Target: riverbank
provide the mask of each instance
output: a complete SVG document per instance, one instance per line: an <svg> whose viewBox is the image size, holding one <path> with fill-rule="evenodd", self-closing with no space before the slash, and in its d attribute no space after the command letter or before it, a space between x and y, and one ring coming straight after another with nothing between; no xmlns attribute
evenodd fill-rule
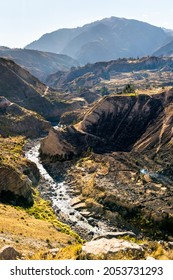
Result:
<svg viewBox="0 0 173 280"><path fill-rule="evenodd" d="M93 217L92 213L88 212L84 201L81 197L81 201L79 194L75 189L71 183L67 178L65 174L68 168L71 164L66 162L67 163L61 163L57 165L56 163L51 165L51 170L53 167L53 175L50 175L41 162L39 158L39 145L41 139L36 140L29 140L26 144L24 149L26 158L30 160L36 164L41 176L40 181L38 187L40 194L43 198L50 201L53 209L59 220L67 224L74 230L83 238L87 240L91 240L95 236L102 235L110 231L118 231L115 228L108 226L106 222L101 219L99 213Z"/></svg>

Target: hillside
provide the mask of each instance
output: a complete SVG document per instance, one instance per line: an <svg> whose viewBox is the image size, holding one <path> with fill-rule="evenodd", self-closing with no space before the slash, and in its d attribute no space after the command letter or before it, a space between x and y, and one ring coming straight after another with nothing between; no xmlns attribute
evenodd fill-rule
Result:
<svg viewBox="0 0 173 280"><path fill-rule="evenodd" d="M0 58L0 95L4 96L10 101L22 106L27 109L32 110L38 113L46 118L48 118L52 116L53 105L43 96L45 91L46 91L47 87L38 80L27 71L16 64L13 61Z"/></svg>
<svg viewBox="0 0 173 280"><path fill-rule="evenodd" d="M77 61L66 55L44 52L32 50L22 49L12 49L4 47L0 47L0 57L2 57L13 60L14 61L22 67L29 71L32 75L36 77L40 80L44 82L44 81L47 76L56 72L59 70L61 71L65 71L69 70L72 66L78 66L78 65Z"/></svg>
<svg viewBox="0 0 173 280"><path fill-rule="evenodd" d="M25 109L33 111L37 113L47 120L57 122L62 114L65 112L74 110L79 109L85 105L86 101L82 98L78 99L73 98L69 93L66 99L65 94L55 91L39 81L38 79L33 76L26 70L21 67L14 62L0 57L0 94L6 98L11 102L15 103L20 106L25 108Z"/></svg>
<svg viewBox="0 0 173 280"><path fill-rule="evenodd" d="M123 18L111 17L85 25L81 27L70 29L61 29L48 34L43 35L42 37L26 46L27 49L32 49L64 54L68 55L78 60L81 64L92 63L99 61L105 61L114 60L118 58L143 56L150 55L157 49L163 45L169 34L160 28L151 25L146 23L135 20L131 20Z"/></svg>
<svg viewBox="0 0 173 280"><path fill-rule="evenodd" d="M167 44L163 46L154 52L153 55L161 57L161 56L164 57L172 57L173 55L173 41L172 41Z"/></svg>
<svg viewBox="0 0 173 280"><path fill-rule="evenodd" d="M36 113L32 111L30 111L16 104L11 102L4 97L0 97L0 135L1 135L5 137L9 136L22 135L27 137L34 138L38 137L47 133L51 126L49 122L48 122L39 115Z"/></svg>
<svg viewBox="0 0 173 280"><path fill-rule="evenodd" d="M172 184L173 180L172 157L172 142L173 136L172 131L173 117L172 113L173 99L173 90L168 91L163 91L159 94L142 94L115 95L104 97L88 110L81 121L75 125L59 130L55 130L51 129L48 136L41 143L41 153L43 160L46 160L46 165L53 174L56 167L52 162L65 160L73 158L77 156L71 167L67 172L71 188L78 192L78 200L85 201L82 206L82 210L92 212L92 217L96 220L101 218L105 223L108 219L110 225L123 230L131 230L136 233L146 234L153 238L164 238L165 234L171 239L171 230L173 222L173 214L171 206L172 202Z"/></svg>
<svg viewBox="0 0 173 280"><path fill-rule="evenodd" d="M92 88L97 85L101 84L104 79L108 81L111 79L116 79L118 74L122 76L119 80L123 79L123 73L129 73L129 75L132 75L132 82L139 81L143 79L145 80L145 84L147 84L147 79L149 82L149 75L150 71L157 74L162 72L171 71L173 68L173 58L161 58L152 56L150 57L144 57L140 59L122 59L114 60L107 62L99 62L92 64L88 64L82 67L73 68L69 71L65 72L59 71L47 77L46 82L49 86L56 88L64 88L69 89L86 88L84 87ZM121 83L125 85L125 80ZM142 73L139 71L146 71Z"/></svg>

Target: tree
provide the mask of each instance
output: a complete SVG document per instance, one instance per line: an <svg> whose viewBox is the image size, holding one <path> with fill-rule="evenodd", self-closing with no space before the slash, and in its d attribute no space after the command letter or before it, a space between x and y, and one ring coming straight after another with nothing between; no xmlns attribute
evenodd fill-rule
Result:
<svg viewBox="0 0 173 280"><path fill-rule="evenodd" d="M107 87L105 86L103 86L100 90L100 92L102 96L109 95L109 92Z"/></svg>
<svg viewBox="0 0 173 280"><path fill-rule="evenodd" d="M123 92L124 93L135 93L135 88L134 84L128 84L124 87Z"/></svg>

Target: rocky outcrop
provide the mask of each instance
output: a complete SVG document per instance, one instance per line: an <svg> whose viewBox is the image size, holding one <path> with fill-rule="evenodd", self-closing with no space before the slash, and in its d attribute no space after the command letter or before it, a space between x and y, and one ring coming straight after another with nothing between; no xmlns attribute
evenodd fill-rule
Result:
<svg viewBox="0 0 173 280"><path fill-rule="evenodd" d="M11 103L9 100L2 96L0 96L0 108L1 110L8 107Z"/></svg>
<svg viewBox="0 0 173 280"><path fill-rule="evenodd" d="M0 260L16 260L20 258L21 256L21 255L14 247L8 246L4 246L4 247L0 249Z"/></svg>
<svg viewBox="0 0 173 280"><path fill-rule="evenodd" d="M110 96L104 98L87 111L82 121L73 126L69 126L64 129L58 130L51 130L48 136L41 142L41 152L49 161L49 157L64 160L76 155L81 155L85 150L85 160L77 160L77 163L68 172L69 176L69 180L73 182L73 188L77 190L86 205L86 210L92 212L92 217L98 217L98 215L120 230L125 231L129 230L139 234L142 228L142 233L161 237L170 235L173 222L172 197L173 171L173 144L173 133L172 129L173 123L173 90L169 91L154 95L125 96ZM86 155L91 155L88 159Z"/></svg>
<svg viewBox="0 0 173 280"><path fill-rule="evenodd" d="M17 202L20 198L27 202L28 204L32 204L33 200L32 195L32 183L27 176L26 176L21 173L20 173L12 167L10 166L0 165L0 197L4 199L4 200L8 200L8 198L6 197L13 195L16 197L16 200Z"/></svg>
<svg viewBox="0 0 173 280"><path fill-rule="evenodd" d="M6 136L23 135L31 138L38 137L45 134L49 130L51 126L49 122L45 121L42 117L35 113L31 111L25 109L14 103L12 103L7 99L4 97L0 97L0 133L1 135Z"/></svg>
<svg viewBox="0 0 173 280"><path fill-rule="evenodd" d="M88 257L95 256L99 257L99 256L105 259L105 258L108 259L112 257L110 256L116 256L117 253L121 253L126 252L127 255L130 250L130 253L133 255L135 260L136 255L140 255L144 254L142 247L134 243L129 242L124 240L114 238L110 239L102 238L100 239L91 241L84 244L82 248L82 252Z"/></svg>
<svg viewBox="0 0 173 280"><path fill-rule="evenodd" d="M142 146L140 143L141 140L144 146L144 142L142 139L150 135L147 141L151 147L152 143L159 149L159 145L164 141L168 142L171 141L172 130L171 126L172 122L171 112L171 108L173 100L173 92L169 91L161 94L149 96L150 95L126 96L109 96L104 98L94 105L85 115L82 121L75 125L66 127L64 130L51 130L47 138L42 141L41 148L41 153L53 156L68 157L73 154L76 155L89 148L91 148L96 152L120 151L127 152L131 151L134 145L140 145L140 150ZM161 127L163 122L167 121L164 127ZM163 140L164 136L166 137L167 134L167 139Z"/></svg>

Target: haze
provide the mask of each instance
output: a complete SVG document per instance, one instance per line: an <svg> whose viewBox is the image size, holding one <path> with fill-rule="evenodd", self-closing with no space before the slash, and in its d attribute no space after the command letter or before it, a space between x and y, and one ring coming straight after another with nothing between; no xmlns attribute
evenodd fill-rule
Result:
<svg viewBox="0 0 173 280"><path fill-rule="evenodd" d="M17 47L23 47L32 41L37 39L44 34L64 27L68 28L80 26L106 17L116 16L118 17L131 18L147 22L157 26L173 29L173 2L170 0L161 1L157 0L147 0L143 1L133 0L122 0L120 1L110 0L45 0L0 0L0 46Z"/></svg>

